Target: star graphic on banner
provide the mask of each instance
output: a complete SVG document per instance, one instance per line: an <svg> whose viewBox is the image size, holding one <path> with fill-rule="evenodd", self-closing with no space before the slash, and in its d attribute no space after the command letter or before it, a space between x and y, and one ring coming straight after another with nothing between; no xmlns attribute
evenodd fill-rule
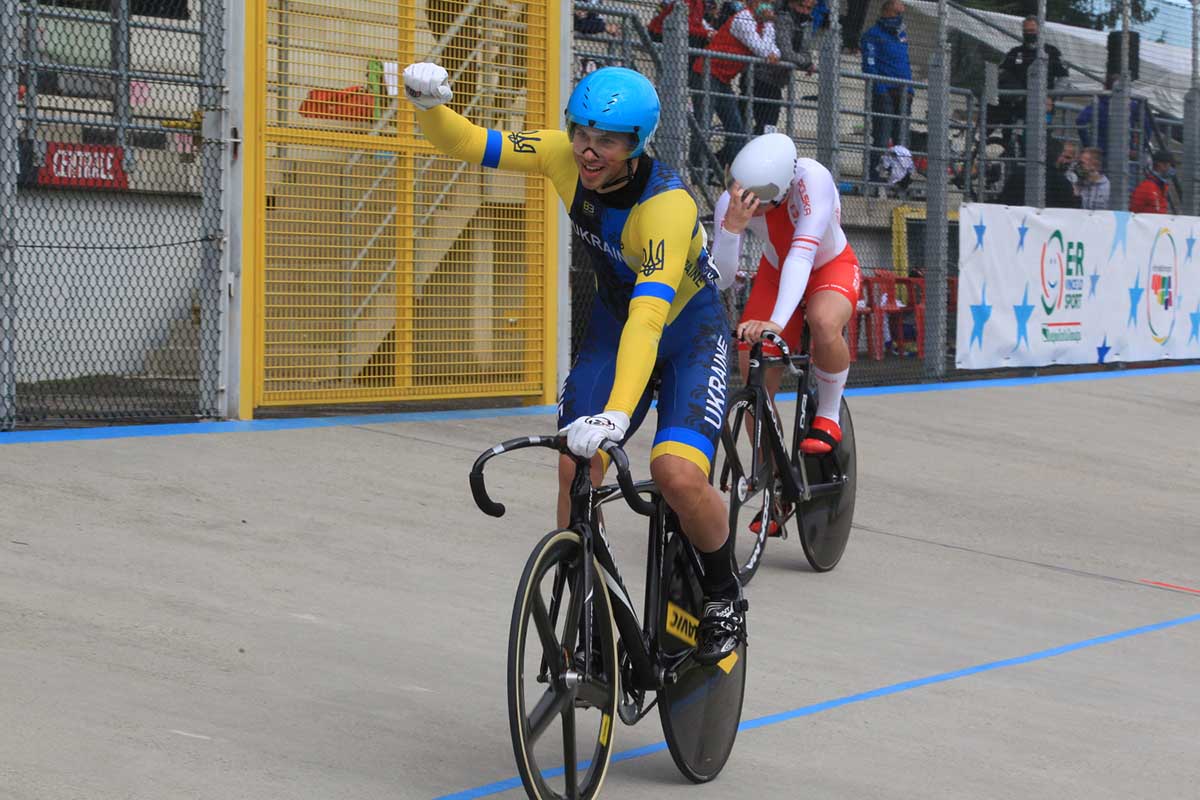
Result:
<svg viewBox="0 0 1200 800"><path fill-rule="evenodd" d="M970 306L970 310L973 318L973 326L971 336L969 342L969 346L974 344L977 338L981 349L983 345L983 333L984 327L989 319L992 310L992 306L986 302L986 282L981 289L981 299L979 304Z"/></svg>
<svg viewBox="0 0 1200 800"><path fill-rule="evenodd" d="M1130 305L1130 311L1127 325L1137 326L1137 307L1142 295L1145 290L1140 285L1140 271L1135 280L1135 284L1129 289Z"/></svg>
<svg viewBox="0 0 1200 800"><path fill-rule="evenodd" d="M1089 275L1090 283L1089 297L1095 297L1097 285L1100 277L1096 268L1095 267L1093 273Z"/></svg>
<svg viewBox="0 0 1200 800"><path fill-rule="evenodd" d="M1127 229L1130 218L1130 212L1114 211L1116 226L1110 254L1110 261L1117 248L1118 244L1121 246L1123 255L1127 254Z"/></svg>
<svg viewBox="0 0 1200 800"><path fill-rule="evenodd" d="M1097 364L1104 364L1107 355L1111 349L1111 347L1107 345L1107 337L1106 334L1101 345L1097 347L1098 360Z"/></svg>
<svg viewBox="0 0 1200 800"><path fill-rule="evenodd" d="M1187 251L1185 261L1191 261L1193 254L1194 246L1197 241L1194 232L1193 230L1185 241L1187 245Z"/></svg>
<svg viewBox="0 0 1200 800"><path fill-rule="evenodd" d="M1016 336L1016 344L1013 348L1014 352L1019 348L1022 340L1024 340L1027 347L1029 347L1029 342L1027 330L1028 323L1034 307L1028 303L1028 282L1025 287L1024 293L1021 304L1013 306L1016 322L1017 333Z"/></svg>
<svg viewBox="0 0 1200 800"><path fill-rule="evenodd" d="M1198 301L1195 312L1189 313L1189 317L1191 325L1190 335L1187 341L1189 344L1193 341L1200 341L1200 303Z"/></svg>
<svg viewBox="0 0 1200 800"><path fill-rule="evenodd" d="M1027 217L1024 217L1021 224L1017 229L1019 234L1018 252L1023 251L1026 235L1029 229L1025 224Z"/></svg>
<svg viewBox="0 0 1200 800"><path fill-rule="evenodd" d="M986 226L981 217L980 222L972 227L977 235L977 240L975 248L976 250L982 248L984 244L983 241L986 230Z"/></svg>

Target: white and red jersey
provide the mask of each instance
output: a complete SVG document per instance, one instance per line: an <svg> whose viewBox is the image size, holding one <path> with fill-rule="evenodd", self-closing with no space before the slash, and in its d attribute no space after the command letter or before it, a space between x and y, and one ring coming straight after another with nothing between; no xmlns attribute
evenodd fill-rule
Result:
<svg viewBox="0 0 1200 800"><path fill-rule="evenodd" d="M780 271L778 295L770 319L775 325L785 326L801 302L811 275L817 269L835 260L847 247L848 241L840 223L841 214L840 197L830 171L814 159L800 158L796 161L794 181L785 201L764 215L752 217L746 227L764 242L764 263ZM712 261L723 279L721 283L731 282L739 262L742 236L725 230L722 224L730 201L727 190L719 198L714 209L714 243L712 249Z"/></svg>

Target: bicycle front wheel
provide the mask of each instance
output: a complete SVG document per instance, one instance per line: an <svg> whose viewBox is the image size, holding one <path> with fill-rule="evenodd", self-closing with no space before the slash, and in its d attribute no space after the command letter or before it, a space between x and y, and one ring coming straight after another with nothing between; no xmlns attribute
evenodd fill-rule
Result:
<svg viewBox="0 0 1200 800"><path fill-rule="evenodd" d="M579 534L568 529L548 533L533 550L519 582L510 628L508 678L510 729L518 770L528 796L534 800L588 799L598 795L610 762L618 698L617 638L608 594L599 564L595 562L590 598L585 598L582 569L583 547ZM585 664L581 638L583 616L591 614L594 640L590 663Z"/></svg>
<svg viewBox="0 0 1200 800"><path fill-rule="evenodd" d="M818 572L833 570L843 556L851 530L856 492L856 451L854 429L848 406L843 398L840 410L840 424L842 431L842 439L837 449L829 454L804 456L809 479L817 483L831 480L840 475L845 479L840 490L832 494L815 498L797 510L797 525L805 555L811 567Z"/></svg>
<svg viewBox="0 0 1200 800"><path fill-rule="evenodd" d="M733 398L721 435L721 453L714 471L715 484L728 501L730 535L736 571L743 586L749 583L760 565L775 511L774 494L774 471L768 446L764 439L763 421L754 416L754 394L743 392Z"/></svg>

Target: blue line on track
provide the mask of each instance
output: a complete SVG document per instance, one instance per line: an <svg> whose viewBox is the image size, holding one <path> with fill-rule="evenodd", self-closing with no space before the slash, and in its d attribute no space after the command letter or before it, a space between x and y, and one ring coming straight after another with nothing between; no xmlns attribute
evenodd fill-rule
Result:
<svg viewBox="0 0 1200 800"><path fill-rule="evenodd" d="M900 683L742 722L738 731L744 731L773 725L845 706L954 680L989 671L1022 665L1137 636L1200 621L1200 614L1196 614L1059 646L1017 657L995 661ZM520 777L508 779L438 797L433 800L468 800L497 794L521 787ZM635 759L667 749L665 741L614 754L612 758L613 762ZM543 772L547 779L562 774L564 768L558 767Z"/></svg>
<svg viewBox="0 0 1200 800"><path fill-rule="evenodd" d="M556 414L556 406L547 405L519 408L494 408L442 411L240 421L134 425L46 430L18 430L0 434L0 444L44 443L166 436L293 430L360 425L373 425L410 422L434 422L514 416L535 416ZM1200 365L1177 366L1095 373L1076 373L1033 377L857 388L845 391L847 396L856 397L1020 386L1038 384L1126 378L1200 371ZM777 395L780 401L795 401L796 393L790 392Z"/></svg>

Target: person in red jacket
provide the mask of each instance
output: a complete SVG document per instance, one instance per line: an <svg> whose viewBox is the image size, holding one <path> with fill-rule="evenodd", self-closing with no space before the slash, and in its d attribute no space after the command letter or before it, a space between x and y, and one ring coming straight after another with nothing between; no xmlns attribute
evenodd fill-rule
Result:
<svg viewBox="0 0 1200 800"><path fill-rule="evenodd" d="M1136 213L1170 214L1174 212L1168 190L1168 183L1175 174L1175 159L1169 152L1161 151L1154 154L1152 158L1152 166L1146 177L1135 189L1131 197L1129 211Z"/></svg>
<svg viewBox="0 0 1200 800"><path fill-rule="evenodd" d="M705 17L706 12L710 3L705 0L687 0L688 14L688 36L689 46L696 48L703 48L707 46L715 32L714 28L710 25ZM660 3L658 13L650 21L647 26L651 39L657 42L663 42L663 26L666 18L673 10L676 3L671 0L664 0Z"/></svg>
<svg viewBox="0 0 1200 800"><path fill-rule="evenodd" d="M734 92L733 81L747 66L747 62L703 56L694 60L689 78L689 85L693 92L693 108L702 116L705 100L703 93L707 77L710 93L707 105L721 121L724 131L724 143L716 157L723 167L730 164L747 139L747 128L739 106L739 98ZM764 58L771 64L779 63L780 53L775 43L774 9L770 2L757 2L753 11L744 7L731 16L716 32L707 48L711 51ZM691 163L697 166L701 163L697 144L693 138ZM709 120L700 118L701 131L709 131Z"/></svg>

